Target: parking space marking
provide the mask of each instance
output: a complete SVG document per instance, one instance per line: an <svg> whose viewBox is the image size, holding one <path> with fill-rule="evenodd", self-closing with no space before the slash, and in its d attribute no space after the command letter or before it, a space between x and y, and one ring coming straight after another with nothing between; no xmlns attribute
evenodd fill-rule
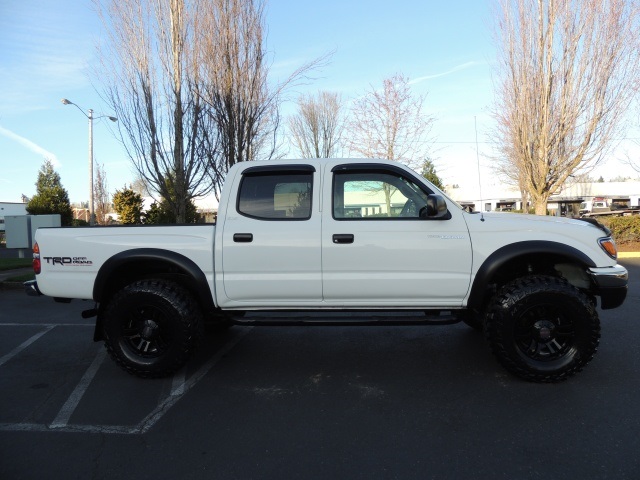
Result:
<svg viewBox="0 0 640 480"><path fill-rule="evenodd" d="M63 406L50 426L55 429L65 427L76 408L96 374L106 355L106 349L100 349L98 353L93 361L68 399Z"/></svg>
<svg viewBox="0 0 640 480"><path fill-rule="evenodd" d="M170 395L173 396L182 395L184 392L184 387L186 375L186 370L183 368L176 372L173 377L171 391Z"/></svg>
<svg viewBox="0 0 640 480"><path fill-rule="evenodd" d="M143 434L149 431L180 399L184 395L205 377L207 373L251 331L254 327L241 327L234 336L190 377L185 379L186 372L184 368L174 376L170 393L140 422L136 425L87 425L67 424L70 418L95 375L106 354L106 350L101 349L69 398L65 403L54 420L50 425L44 424L22 423L0 423L0 431L60 432L77 433L122 434Z"/></svg>
<svg viewBox="0 0 640 480"><path fill-rule="evenodd" d="M46 424L22 423L0 423L0 431L45 432L59 431L67 433L84 433L117 434L133 434L138 433L135 429L135 427L127 426L97 425L98 426L88 425L68 425L64 427L56 428Z"/></svg>
<svg viewBox="0 0 640 480"><path fill-rule="evenodd" d="M7 362L40 338L54 328L54 325L48 326L42 331L34 335L21 344L13 350L7 354L0 358L0 366Z"/></svg>
<svg viewBox="0 0 640 480"><path fill-rule="evenodd" d="M244 327L233 339L228 342L208 361L184 383L183 393L179 395L170 395L163 400L149 415L138 424L132 433L137 433L141 434L145 433L166 414L169 409L186 393L192 388L231 350L254 328L252 327Z"/></svg>
<svg viewBox="0 0 640 480"><path fill-rule="evenodd" d="M95 323L0 323L0 327L6 327L4 326L12 327L21 326L19 327L25 326L34 327L32 326L39 327L39 326L46 327L74 327L78 326L83 327L95 327Z"/></svg>

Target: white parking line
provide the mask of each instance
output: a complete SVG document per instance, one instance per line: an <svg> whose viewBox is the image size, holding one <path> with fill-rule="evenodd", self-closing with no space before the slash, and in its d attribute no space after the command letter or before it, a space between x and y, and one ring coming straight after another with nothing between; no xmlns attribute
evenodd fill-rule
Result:
<svg viewBox="0 0 640 480"><path fill-rule="evenodd" d="M0 366L12 359L14 357L41 337L55 327L53 326L47 326L44 331L42 331L34 335L13 350L7 354L0 358Z"/></svg>
<svg viewBox="0 0 640 480"><path fill-rule="evenodd" d="M68 399L65 403L52 423L50 427L55 429L67 426L69 420L86 391L89 385L95 376L106 355L106 349L100 349L98 353L93 361Z"/></svg>
<svg viewBox="0 0 640 480"><path fill-rule="evenodd" d="M186 374L186 370L184 367L175 373L173 377L171 390L170 395L173 396L178 396L184 394L184 389Z"/></svg>
<svg viewBox="0 0 640 480"><path fill-rule="evenodd" d="M185 379L186 369L184 368L174 376L170 393L137 425L85 425L67 424L70 418L78 405L106 355L106 350L101 349L69 398L65 403L54 420L50 425L27 423L0 423L0 431L16 431L47 432L52 431L76 433L125 434L143 434L150 430L178 401L185 394L192 388L227 354L251 331L254 327L241 327L234 336L189 378Z"/></svg>
<svg viewBox="0 0 640 480"><path fill-rule="evenodd" d="M253 327L248 327L242 329L233 339L226 344L193 375L183 384L183 394L186 393L198 383L213 367L253 329ZM171 407L181 398L182 394L177 395L170 395L163 400L153 411L138 424L132 433L137 433L141 434L145 433L166 414Z"/></svg>
<svg viewBox="0 0 640 480"><path fill-rule="evenodd" d="M59 326L68 327L70 326L95 327L95 323L0 323L0 327L8 326L9 327L23 326L34 327L32 326L41 327L54 327Z"/></svg>
<svg viewBox="0 0 640 480"><path fill-rule="evenodd" d="M64 427L55 428L45 424L23 423L0 423L0 431L43 432L60 431L68 433L88 433L111 434L134 434L139 433L135 427L127 426L97 425L98 426L88 425L68 425Z"/></svg>

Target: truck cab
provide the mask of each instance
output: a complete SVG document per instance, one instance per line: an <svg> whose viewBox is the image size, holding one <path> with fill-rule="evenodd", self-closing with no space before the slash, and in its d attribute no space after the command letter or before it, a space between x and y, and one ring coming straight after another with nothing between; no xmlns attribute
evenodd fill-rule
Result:
<svg viewBox="0 0 640 480"><path fill-rule="evenodd" d="M594 213L607 212L611 211L611 207L606 200L594 200L590 201L586 201L581 203L579 211L579 215Z"/></svg>
<svg viewBox="0 0 640 480"><path fill-rule="evenodd" d="M277 308L310 307L347 307L358 308L412 306L420 308L462 306L470 287L472 252L469 232L461 209L454 204L445 204L441 192L428 187L411 172L397 166L354 161L334 160L315 164L284 163L278 166L268 163L230 172L222 198L227 200L220 205L221 218L216 230L216 265L224 265L216 274L217 301L221 308L246 310L271 305ZM436 193L442 201L439 213L433 205Z"/></svg>

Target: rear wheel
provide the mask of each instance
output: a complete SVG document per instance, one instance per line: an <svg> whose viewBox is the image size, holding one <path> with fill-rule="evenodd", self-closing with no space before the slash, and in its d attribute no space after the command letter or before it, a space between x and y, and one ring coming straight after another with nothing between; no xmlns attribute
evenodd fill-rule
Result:
<svg viewBox="0 0 640 480"><path fill-rule="evenodd" d="M126 286L115 295L106 307L103 322L103 331L106 348L113 359L124 369L130 373L142 377L161 377L171 374L185 364L190 357L196 344L201 322L201 313L195 301L189 292L174 282L162 280L141 280Z"/></svg>
<svg viewBox="0 0 640 480"><path fill-rule="evenodd" d="M485 333L494 354L507 370L524 379L537 382L555 382L564 380L582 369L593 357L598 347L600 335L600 322L594 305L587 295L560 278L538 275L518 279L504 286L495 296L489 307L485 325Z"/></svg>

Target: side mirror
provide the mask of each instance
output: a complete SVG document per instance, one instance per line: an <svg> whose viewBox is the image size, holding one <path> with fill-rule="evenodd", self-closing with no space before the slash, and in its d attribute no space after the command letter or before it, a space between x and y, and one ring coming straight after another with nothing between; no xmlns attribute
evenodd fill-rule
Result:
<svg viewBox="0 0 640 480"><path fill-rule="evenodd" d="M419 212L420 218L427 219L441 219L443 220L451 218L451 216L447 208L446 203L443 197L435 194L432 194L427 196L427 202L426 206L422 207Z"/></svg>

